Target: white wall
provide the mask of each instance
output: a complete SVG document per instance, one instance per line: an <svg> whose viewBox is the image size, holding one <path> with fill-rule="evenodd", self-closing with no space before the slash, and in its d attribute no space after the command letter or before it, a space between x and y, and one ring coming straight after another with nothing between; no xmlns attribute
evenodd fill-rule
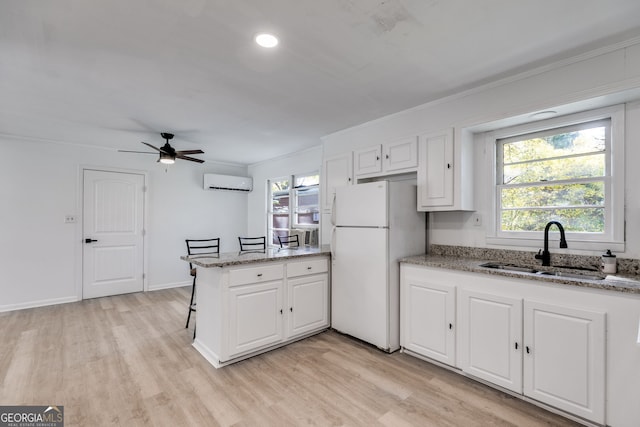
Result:
<svg viewBox="0 0 640 427"><path fill-rule="evenodd" d="M237 175L247 175L246 167L205 163L201 165L179 161L169 167L167 171L150 156L122 153L82 146L4 138L0 139L0 147L4 161L0 171L0 225L0 311L61 302L75 301L81 296L82 204L80 173L83 166L99 166L148 172L147 221L146 227L147 263L147 283L149 290L191 283L187 264L178 258L186 252L184 238L221 237L221 251L235 251L237 236L246 232L247 210L247 193L203 190L202 173L209 172ZM78 223L65 225L64 218L67 213L77 215Z"/></svg>
<svg viewBox="0 0 640 427"><path fill-rule="evenodd" d="M248 205L248 233L252 236L257 236L266 235L267 229L266 204L267 186L268 179L297 174L302 174L316 171L321 172L322 158L322 148L319 140L319 146L289 155L250 165L248 169L249 175L253 177L253 191L249 194Z"/></svg>
<svg viewBox="0 0 640 427"><path fill-rule="evenodd" d="M423 105L323 137L324 156L329 157L351 150L395 140L405 136L438 131L454 126L457 137L469 128L478 131L514 124L513 118L534 112L562 107L561 111L575 111L640 99L640 40L635 39L624 43L564 61L552 66L529 71L518 76ZM626 238L627 244L625 253L621 255L627 258L640 258L640 192L634 191L633 183L640 182L640 170L636 164L640 154L640 108L636 102L627 104L626 131ZM429 224L430 244L437 244L487 247L485 226L475 227L471 221L472 213L454 212L430 213ZM474 174L476 208L483 218L489 218L492 208L487 202L492 186L486 179L486 167L493 167L493 161L476 145L476 162ZM515 249L532 250L528 248L511 247Z"/></svg>

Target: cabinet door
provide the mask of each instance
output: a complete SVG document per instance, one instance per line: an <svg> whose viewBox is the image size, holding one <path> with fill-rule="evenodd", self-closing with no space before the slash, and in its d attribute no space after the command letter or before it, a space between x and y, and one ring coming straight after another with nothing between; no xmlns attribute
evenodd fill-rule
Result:
<svg viewBox="0 0 640 427"><path fill-rule="evenodd" d="M605 403L605 313L529 301L525 301L524 320L525 345L524 364L524 394L532 398L601 424L605 421L604 413Z"/></svg>
<svg viewBox="0 0 640 427"><path fill-rule="evenodd" d="M377 145L369 148L354 151L354 171L356 176L367 174L378 173L382 171L381 146Z"/></svg>
<svg viewBox="0 0 640 427"><path fill-rule="evenodd" d="M426 279L427 271L422 275L407 273L402 275L401 287L402 291L401 308L402 323L401 328L401 344L406 349L449 365L455 365L455 306L456 290L455 286L437 283L432 283Z"/></svg>
<svg viewBox="0 0 640 427"><path fill-rule="evenodd" d="M459 294L460 302L459 308L460 318L459 333L460 353L459 358L461 367L463 371L477 377L518 393L522 392L522 299L461 290Z"/></svg>
<svg viewBox="0 0 640 427"><path fill-rule="evenodd" d="M453 130L451 129L435 134L425 135L421 138L420 149L421 162L419 167L418 176L418 206L423 208L443 206L451 206L454 202L454 151Z"/></svg>
<svg viewBox="0 0 640 427"><path fill-rule="evenodd" d="M323 198L323 207L326 209L331 209L333 200L335 193L335 188L352 184L352 172L353 168L352 161L352 153L350 152L342 155L330 158L324 160L323 174L322 178L323 186L322 190Z"/></svg>
<svg viewBox="0 0 640 427"><path fill-rule="evenodd" d="M383 151L384 170L389 172L403 170L414 170L418 165L418 142L415 136L395 142L386 144L383 147Z"/></svg>
<svg viewBox="0 0 640 427"><path fill-rule="evenodd" d="M233 287L229 288L229 317L228 322L229 356L235 355L246 352L280 342L283 338L283 281L273 281L264 283Z"/></svg>
<svg viewBox="0 0 640 427"><path fill-rule="evenodd" d="M329 326L328 289L328 274L318 274L314 275L288 280L288 319L287 338L291 338L328 327Z"/></svg>

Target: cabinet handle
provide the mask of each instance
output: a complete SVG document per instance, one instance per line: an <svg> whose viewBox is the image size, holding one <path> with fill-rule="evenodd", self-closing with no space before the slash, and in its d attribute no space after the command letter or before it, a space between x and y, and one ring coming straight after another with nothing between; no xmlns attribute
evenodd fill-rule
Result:
<svg viewBox="0 0 640 427"><path fill-rule="evenodd" d="M529 354L530 354L530 348L531 347L527 346L524 348L526 349L526 353Z"/></svg>
<svg viewBox="0 0 640 427"><path fill-rule="evenodd" d="M447 163L447 169L450 169L451 168L451 164L449 163Z"/></svg>
<svg viewBox="0 0 640 427"><path fill-rule="evenodd" d="M293 308L291 306L290 308L290 312L293 312Z"/></svg>
<svg viewBox="0 0 640 427"><path fill-rule="evenodd" d="M351 178L349 176L348 181L349 182L351 182Z"/></svg>
<svg viewBox="0 0 640 427"><path fill-rule="evenodd" d="M518 346L519 347L517 342L515 342L515 349L518 350Z"/></svg>
<svg viewBox="0 0 640 427"><path fill-rule="evenodd" d="M381 159L380 158L379 156L376 156L376 159L377 161Z"/></svg>
<svg viewBox="0 0 640 427"><path fill-rule="evenodd" d="M452 323L449 323L449 329L451 330L453 327Z"/></svg>
<svg viewBox="0 0 640 427"><path fill-rule="evenodd" d="M282 316L283 312L283 309L280 309L280 313Z"/></svg>
<svg viewBox="0 0 640 427"><path fill-rule="evenodd" d="M262 273L258 273L257 276L258 277L262 277L263 274Z"/></svg>
<svg viewBox="0 0 640 427"><path fill-rule="evenodd" d="M389 159L389 154L386 154L385 158L388 159Z"/></svg>
<svg viewBox="0 0 640 427"><path fill-rule="evenodd" d="M312 268L313 267L309 266L308 265L307 270L312 270Z"/></svg>

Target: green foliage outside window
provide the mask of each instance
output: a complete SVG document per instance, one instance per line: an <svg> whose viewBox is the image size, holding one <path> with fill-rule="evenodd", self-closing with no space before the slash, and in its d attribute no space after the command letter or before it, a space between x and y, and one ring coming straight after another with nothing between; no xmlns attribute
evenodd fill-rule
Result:
<svg viewBox="0 0 640 427"><path fill-rule="evenodd" d="M542 231L547 222L552 220L561 221L566 231L598 233L604 232L605 222L605 213L606 139L607 127L599 122L590 126L581 125L579 129L544 135L529 135L519 139L511 138L500 143L501 155L499 193L501 208L500 226L503 231Z"/></svg>

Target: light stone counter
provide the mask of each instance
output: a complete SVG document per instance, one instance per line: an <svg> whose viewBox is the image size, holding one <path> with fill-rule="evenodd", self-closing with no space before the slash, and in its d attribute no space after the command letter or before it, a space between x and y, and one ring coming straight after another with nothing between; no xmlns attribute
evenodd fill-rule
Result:
<svg viewBox="0 0 640 427"><path fill-rule="evenodd" d="M528 266L539 271L555 271L554 267L543 267L532 262L524 263L529 258L533 259L533 254L524 253L517 251L508 251L484 249L477 251L473 248L438 246L430 247L432 254L418 255L401 259L400 262L410 264L454 270L510 277L556 283L565 285L594 288L614 291L640 294L640 277L637 273L637 268L634 262L630 271L620 271L616 276L608 275L597 272L586 272L582 270L574 270L563 268L562 270L569 273L585 274L585 279L556 276L551 276L534 273L511 271L484 267L480 265L488 262L501 263L515 263ZM574 258L571 264L557 255L556 259L564 265L579 265ZM589 275L606 278L602 280L588 279ZM591 257L586 260L591 266ZM528 258L524 258L524 254L528 255Z"/></svg>
<svg viewBox="0 0 640 427"><path fill-rule="evenodd" d="M325 255L330 256L330 248L327 244L320 247L303 247L287 249L274 248L270 248L264 251L255 251L235 252L221 253L217 255L202 255L182 256L181 259L191 263L199 267L210 268L267 262L272 261L280 261L311 256Z"/></svg>

